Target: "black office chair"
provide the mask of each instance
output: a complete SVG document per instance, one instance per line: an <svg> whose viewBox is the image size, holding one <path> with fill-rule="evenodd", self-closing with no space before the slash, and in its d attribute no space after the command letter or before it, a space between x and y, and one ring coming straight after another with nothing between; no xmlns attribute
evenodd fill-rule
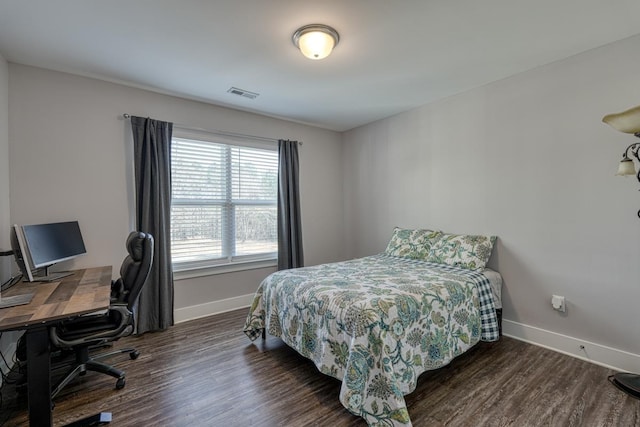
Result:
<svg viewBox="0 0 640 427"><path fill-rule="evenodd" d="M154 245L153 237L149 234L141 232L131 232L127 238L126 245L129 254L124 260L120 270L121 277L112 283L111 305L106 313L81 316L50 328L50 337L52 345L63 351L72 350L75 354L75 362L65 375L56 384L52 392L52 399L70 382L79 375L83 375L88 371L100 372L117 378L116 389L125 387L125 372L100 362L97 360L121 353L128 353L131 359L138 358L138 352L131 347L107 353L90 356L90 349L111 343L123 337L131 335L134 329L134 318L132 309L149 274L152 264Z"/></svg>

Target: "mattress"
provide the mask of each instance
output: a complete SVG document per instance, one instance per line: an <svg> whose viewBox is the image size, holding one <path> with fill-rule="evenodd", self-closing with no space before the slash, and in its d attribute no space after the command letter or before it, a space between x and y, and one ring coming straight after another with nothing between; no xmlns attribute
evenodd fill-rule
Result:
<svg viewBox="0 0 640 427"><path fill-rule="evenodd" d="M487 268L482 271L482 274L488 279L491 288L494 305L496 309L502 309L501 294L502 287L503 281L501 274L491 269Z"/></svg>

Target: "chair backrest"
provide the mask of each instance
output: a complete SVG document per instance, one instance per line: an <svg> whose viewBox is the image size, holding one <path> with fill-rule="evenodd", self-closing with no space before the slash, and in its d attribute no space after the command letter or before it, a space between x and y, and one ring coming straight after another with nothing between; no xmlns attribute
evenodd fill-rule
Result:
<svg viewBox="0 0 640 427"><path fill-rule="evenodd" d="M126 247L129 254L123 261L120 271L120 279L125 294L122 297L121 301L126 302L130 311L139 295L139 294L149 275L153 263L154 241L152 235L142 232L134 231L129 234L126 243Z"/></svg>

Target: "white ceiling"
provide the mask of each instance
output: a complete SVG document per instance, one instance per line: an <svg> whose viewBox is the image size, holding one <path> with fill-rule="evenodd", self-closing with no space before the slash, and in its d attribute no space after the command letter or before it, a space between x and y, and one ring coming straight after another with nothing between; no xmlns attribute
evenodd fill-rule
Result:
<svg viewBox="0 0 640 427"><path fill-rule="evenodd" d="M533 68L639 33L640 0L631 0L184 0L0 0L0 53L7 61L87 76L342 131ZM305 59L291 43L291 35L299 26L319 22L334 27L342 38L331 56L319 62ZM253 100L226 93L231 86L261 94Z"/></svg>

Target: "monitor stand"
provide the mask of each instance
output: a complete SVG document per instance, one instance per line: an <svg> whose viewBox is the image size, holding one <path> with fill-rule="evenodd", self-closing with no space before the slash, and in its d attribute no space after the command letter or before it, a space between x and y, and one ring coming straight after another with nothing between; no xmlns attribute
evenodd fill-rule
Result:
<svg viewBox="0 0 640 427"><path fill-rule="evenodd" d="M50 282L57 281L65 277L70 276L74 273L68 271L56 272L50 272L49 269L52 265L44 267L38 271L42 274L33 274L33 282Z"/></svg>
<svg viewBox="0 0 640 427"><path fill-rule="evenodd" d="M30 303L33 297L34 293L25 294L7 297L0 297L0 309L5 308L26 304Z"/></svg>

